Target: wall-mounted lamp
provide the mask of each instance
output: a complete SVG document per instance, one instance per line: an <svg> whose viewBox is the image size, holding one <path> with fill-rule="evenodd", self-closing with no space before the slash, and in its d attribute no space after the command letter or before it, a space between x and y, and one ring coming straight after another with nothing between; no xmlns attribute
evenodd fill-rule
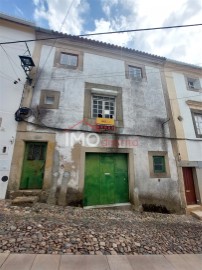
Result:
<svg viewBox="0 0 202 270"><path fill-rule="evenodd" d="M30 85L32 80L29 76L29 73L31 70L35 65L31 56L19 56L19 57L21 61L21 65L27 76L27 78L30 83Z"/></svg>

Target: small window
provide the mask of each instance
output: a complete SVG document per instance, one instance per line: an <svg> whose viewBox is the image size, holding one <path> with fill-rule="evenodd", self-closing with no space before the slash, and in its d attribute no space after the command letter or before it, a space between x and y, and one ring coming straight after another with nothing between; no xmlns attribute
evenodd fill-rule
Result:
<svg viewBox="0 0 202 270"><path fill-rule="evenodd" d="M165 151L149 151L148 154L149 162L149 166L150 178L170 178L170 171L169 164L168 153Z"/></svg>
<svg viewBox="0 0 202 270"><path fill-rule="evenodd" d="M61 53L60 58L60 64L63 65L71 67L75 67L74 68L78 66L78 55L63 53Z"/></svg>
<svg viewBox="0 0 202 270"><path fill-rule="evenodd" d="M153 167L154 173L164 173L166 172L165 161L165 156L153 156Z"/></svg>
<svg viewBox="0 0 202 270"><path fill-rule="evenodd" d="M54 96L45 96L45 100L44 103L46 104L50 104L48 105L52 104L50 105L54 104L54 100L55 100Z"/></svg>
<svg viewBox="0 0 202 270"><path fill-rule="evenodd" d="M41 108L48 109L58 109L59 105L60 96L60 92L59 91L49 90L41 90L40 105Z"/></svg>
<svg viewBox="0 0 202 270"><path fill-rule="evenodd" d="M202 112L198 111L192 111L192 114L194 125L196 136L197 137L202 137Z"/></svg>
<svg viewBox="0 0 202 270"><path fill-rule="evenodd" d="M94 118L98 117L105 118L115 118L115 97L109 96L103 96L93 95L92 100L92 117Z"/></svg>
<svg viewBox="0 0 202 270"><path fill-rule="evenodd" d="M129 78L134 79L141 80L142 78L142 68L131 66L129 64L128 68Z"/></svg>
<svg viewBox="0 0 202 270"><path fill-rule="evenodd" d="M200 87L200 82L198 78L192 78L188 77L187 79L188 87L189 90L198 90L202 87Z"/></svg>

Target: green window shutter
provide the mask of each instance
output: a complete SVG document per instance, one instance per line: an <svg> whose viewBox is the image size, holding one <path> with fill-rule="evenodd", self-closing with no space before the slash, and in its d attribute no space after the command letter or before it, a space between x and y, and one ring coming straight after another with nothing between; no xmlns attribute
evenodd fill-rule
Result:
<svg viewBox="0 0 202 270"><path fill-rule="evenodd" d="M165 157L163 156L153 156L153 167L154 173L164 173L166 172L165 161Z"/></svg>

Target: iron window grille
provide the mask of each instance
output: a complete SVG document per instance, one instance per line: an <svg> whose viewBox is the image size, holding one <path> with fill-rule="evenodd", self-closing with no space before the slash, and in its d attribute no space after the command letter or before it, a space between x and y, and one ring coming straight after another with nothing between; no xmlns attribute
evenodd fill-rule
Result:
<svg viewBox="0 0 202 270"><path fill-rule="evenodd" d="M107 118L115 118L115 112L116 106L115 101L115 97L106 96L102 96L94 95L92 97L92 117L94 118L98 117Z"/></svg>

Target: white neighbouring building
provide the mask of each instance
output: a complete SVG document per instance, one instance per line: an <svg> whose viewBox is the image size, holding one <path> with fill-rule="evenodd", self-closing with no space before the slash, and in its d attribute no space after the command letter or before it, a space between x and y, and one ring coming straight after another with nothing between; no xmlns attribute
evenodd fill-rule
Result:
<svg viewBox="0 0 202 270"><path fill-rule="evenodd" d="M202 67L192 65L171 60L167 60L165 67L165 73L167 85L169 102L170 102L171 112L171 116L174 126L173 126L176 138L177 138L175 146L177 153L177 165L180 182L180 189L182 194L181 198L185 201L186 205L202 205Z"/></svg>
<svg viewBox="0 0 202 270"><path fill-rule="evenodd" d="M14 114L19 107L21 102L26 76L21 66L19 55L25 55L27 48L25 43L17 43L15 44L2 45L0 48L0 199L4 199L5 197L9 178L11 163L16 135L17 122L15 120ZM0 14L0 42L7 42L20 40L35 39L35 31L34 24L26 21L3 14ZM34 43L29 43L29 49L32 54L32 52L35 44Z"/></svg>

